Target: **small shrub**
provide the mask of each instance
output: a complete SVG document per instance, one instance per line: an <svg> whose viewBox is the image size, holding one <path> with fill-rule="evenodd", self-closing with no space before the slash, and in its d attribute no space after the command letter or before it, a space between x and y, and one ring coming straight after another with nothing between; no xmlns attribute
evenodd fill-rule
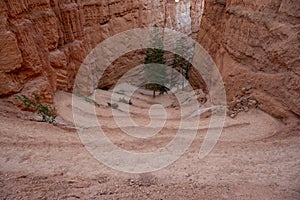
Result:
<svg viewBox="0 0 300 200"><path fill-rule="evenodd" d="M109 107L113 108L114 109L118 109L119 105L115 103L110 104L112 103L107 103Z"/></svg>
<svg viewBox="0 0 300 200"><path fill-rule="evenodd" d="M119 102L125 103L126 104L133 105L132 101L130 100L131 99L127 100L124 98L119 98Z"/></svg>
<svg viewBox="0 0 300 200"><path fill-rule="evenodd" d="M170 107L172 108L176 108L176 105L175 104L171 104Z"/></svg>
<svg viewBox="0 0 300 200"><path fill-rule="evenodd" d="M94 100L88 97L78 94L75 95L82 98L87 102L90 103L98 107L100 107L100 104L98 103Z"/></svg>
<svg viewBox="0 0 300 200"><path fill-rule="evenodd" d="M105 86L99 89L103 90L108 91L110 88L107 86Z"/></svg>
<svg viewBox="0 0 300 200"><path fill-rule="evenodd" d="M40 98L37 94L34 94L34 99L31 99L25 95L16 95L16 99L19 101L23 102L23 103L27 109L28 108L32 109L42 117L42 121L45 122L51 123L55 122L56 114L55 108L47 104L45 104L41 103Z"/></svg>
<svg viewBox="0 0 300 200"><path fill-rule="evenodd" d="M84 97L85 101L89 102L89 103L93 104L98 107L100 107L100 104L96 102L96 101L90 98L86 97Z"/></svg>
<svg viewBox="0 0 300 200"><path fill-rule="evenodd" d="M125 91L123 90L118 90L120 91L116 91L115 93L123 95L125 94Z"/></svg>

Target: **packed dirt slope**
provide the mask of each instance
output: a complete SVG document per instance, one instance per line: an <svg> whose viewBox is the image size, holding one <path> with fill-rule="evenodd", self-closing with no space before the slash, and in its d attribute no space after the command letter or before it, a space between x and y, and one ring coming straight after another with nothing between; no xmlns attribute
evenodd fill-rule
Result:
<svg viewBox="0 0 300 200"><path fill-rule="evenodd" d="M300 55L300 0L206 0L200 32L199 16L202 4L202 0L184 1L179 13L174 12L176 5L173 0L107 0L0 0L0 172L0 199L276 199L300 200L300 129ZM73 122L72 101L71 94L59 90L71 91L75 75L82 61L90 50L99 42L119 32L133 28L151 26L155 24L175 29L196 38L211 55L219 68L226 86L228 101L238 100L246 92L251 91L250 95L259 102L258 108L239 113L236 118L227 117L221 137L211 153L203 159L198 158L199 149L205 137L210 120L209 115L198 116L190 119L201 122L197 135L191 146L180 159L162 170L149 173L133 174L118 172L102 164L89 154L76 132ZM114 114L107 104L111 99L111 91L96 90L96 115L107 135L116 145L127 150L140 152L153 150L162 147L172 140L180 122L179 106L171 92L153 99L150 92L139 88L132 97L133 105L130 105L131 117L139 126L129 128L146 135L153 130L143 127L149 123L149 108L154 104L162 104L169 117L169 121L161 132L148 140L140 140L124 134L114 120L116 114L125 113L124 105L118 101L119 97L129 98L125 92L114 99L121 107ZM18 93L28 94L39 93L43 101L54 104L58 114L55 125L39 122L34 114L20 110L11 104L11 99L6 98ZM114 83L120 75L132 67L127 64L136 64L141 57L133 53L114 63L115 69L110 71L102 84L107 85ZM90 116L83 107L91 101L78 97L83 108L79 108L81 117L88 121ZM194 85L202 86L199 75L192 71L190 82ZM192 23L183 24L190 19Z"/></svg>
<svg viewBox="0 0 300 200"><path fill-rule="evenodd" d="M260 104L260 108L278 118L286 120L295 117L299 120L300 112L300 5L300 1L296 0L274 0L270 1L252 0L206 0L199 35L199 41L214 59L221 72L227 91L227 97L229 101L237 99L242 89L252 86L255 92L254 96L257 98Z"/></svg>
<svg viewBox="0 0 300 200"><path fill-rule="evenodd" d="M20 112L16 109L8 106L6 102L0 101L0 161L1 165L0 176L0 199L148 199L254 199L297 200L300 196L299 155L300 147L298 134L284 134L286 125L258 109L252 109L247 113L242 113L235 119L227 118L221 137L211 153L203 159L199 159L198 155L200 147L207 132L207 128L210 118L197 116L189 120L200 120L200 126L197 130L197 135L190 147L179 160L167 167L151 173L133 174L115 171L99 162L87 151L72 125L73 118L71 93L58 92L55 96L55 105L58 110L57 126L45 123L27 120L33 117L30 113ZM163 130L153 137L142 139L130 137L120 130L120 126L115 123L115 117L106 103L111 100L111 91L96 91L96 101L101 105L95 108L98 120L107 136L116 145L126 150L138 152L153 151L164 146L174 138L174 134L178 128L180 117L177 102L172 94L159 96L154 100L148 91L137 90L132 97L133 104L130 108L132 119L140 126L133 128L140 133L147 135L152 129L142 127L149 123L148 111L150 106L158 102L163 102L166 111L170 117ZM79 97L75 97L81 101L81 110L79 114L87 120L92 116L83 108L91 103ZM116 100L120 97L128 98L127 93L119 94L112 100L120 105L116 112L125 112L124 105Z"/></svg>

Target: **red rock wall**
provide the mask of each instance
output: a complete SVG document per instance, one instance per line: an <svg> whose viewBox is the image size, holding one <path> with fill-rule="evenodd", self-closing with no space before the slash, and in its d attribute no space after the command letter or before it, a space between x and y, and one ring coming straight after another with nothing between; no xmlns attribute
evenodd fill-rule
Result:
<svg viewBox="0 0 300 200"><path fill-rule="evenodd" d="M182 25L178 29L175 18L176 12L174 0L100 0L0 0L0 44L1 48L0 61L0 97L6 97L17 93L30 94L34 92L39 93L43 99L51 103L53 95L56 90L62 90L71 91L78 68L88 52L100 42L109 37L120 32L133 28L157 25L164 27L174 28L197 37L199 26L199 18L198 14L201 10L198 4L203 0L191 1L191 17L192 23L186 27ZM110 73L111 78L102 84L112 84L110 81L118 78L121 74L115 73ZM121 62L116 64L116 68L125 67ZM119 73L123 70L117 70ZM182 2L189 2L188 0Z"/></svg>
<svg viewBox="0 0 300 200"><path fill-rule="evenodd" d="M112 35L132 28L150 26L156 24L182 31L197 39L198 31L199 14L201 10L201 0L191 1L190 8L192 22L190 26L178 28L175 18L175 2L171 0L140 1L136 0L75 0L0 0L0 97L6 97L17 93L30 94L34 92L39 93L44 100L51 102L55 90L62 90L71 91L78 68L88 52L100 42ZM262 109L282 119L300 115L300 79L299 43L300 5L299 0L206 0L204 14L198 40L210 53L219 67L225 82L229 101L234 100L242 88L251 85L254 89L254 94L259 101ZM105 79L103 85L112 84L111 82L122 74L109 72L110 79ZM115 71L120 72L127 70L123 62L115 63L116 68L124 67L124 69ZM191 80L195 85L203 85L194 74Z"/></svg>
<svg viewBox="0 0 300 200"><path fill-rule="evenodd" d="M300 4L300 0L268 0L264 1L258 0L206 0L199 37L199 41L209 52L217 64L222 74L226 87L228 101L234 100L243 87L251 86L255 89L253 95L257 98L260 104L260 108L281 119L287 119L291 117L295 117L299 119L300 113Z"/></svg>

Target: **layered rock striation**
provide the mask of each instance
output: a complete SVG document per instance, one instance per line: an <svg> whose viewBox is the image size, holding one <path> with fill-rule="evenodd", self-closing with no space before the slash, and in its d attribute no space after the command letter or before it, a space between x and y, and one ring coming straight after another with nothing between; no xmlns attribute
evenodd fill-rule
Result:
<svg viewBox="0 0 300 200"><path fill-rule="evenodd" d="M52 102L53 93L57 90L71 91L77 71L83 61L88 54L97 44L111 36L130 29L152 26L156 24L162 27L166 27L197 37L199 29L203 1L180 0L177 4L174 0L111 0L105 1L99 0L0 0L0 43L1 47L0 62L0 97L6 97L17 93L30 94L37 92L44 101ZM114 63L111 69L105 75L109 79L102 79L101 86L111 85L128 70L127 61L122 60ZM137 57L135 61L140 62L142 57Z"/></svg>
<svg viewBox="0 0 300 200"><path fill-rule="evenodd" d="M38 93L44 101L51 103L55 91L59 90L72 91L76 74L83 61L89 53L97 44L114 35L130 29L157 25L179 31L197 39L213 58L219 68L224 80L229 101L234 101L239 98L243 88L253 88L252 95L257 99L260 108L281 119L300 116L300 13L300 2L296 0L278 0L270 1L248 0L206 0L203 17L202 12L205 0L181 0L177 3L173 0L109 0L105 1L101 0L0 0L0 97L8 97L18 93L27 94ZM135 52L131 52L112 63L97 86L101 87L112 86L125 73L130 69L143 61L143 56ZM190 82L196 87L203 87L204 83L198 73L192 69ZM168 63L173 58L166 56Z"/></svg>
<svg viewBox="0 0 300 200"><path fill-rule="evenodd" d="M253 88L252 95L258 100L260 108L277 117L284 120L294 117L299 119L300 113L300 6L300 2L296 0L276 0L270 1L248 0L206 0L199 37L199 41L210 54L212 56L220 70L226 86L228 100L233 101L237 99L244 88Z"/></svg>

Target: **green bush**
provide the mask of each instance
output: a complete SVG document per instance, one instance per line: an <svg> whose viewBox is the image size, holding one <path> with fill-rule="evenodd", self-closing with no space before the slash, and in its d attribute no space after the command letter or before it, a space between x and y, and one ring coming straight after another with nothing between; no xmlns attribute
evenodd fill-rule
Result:
<svg viewBox="0 0 300 200"><path fill-rule="evenodd" d="M133 105L132 101L130 100L131 99L127 100L124 98L119 98L119 102L125 103L126 104Z"/></svg>
<svg viewBox="0 0 300 200"><path fill-rule="evenodd" d="M118 109L119 105L115 103L110 104L112 103L107 103L109 107L113 108L114 109Z"/></svg>
<svg viewBox="0 0 300 200"><path fill-rule="evenodd" d="M99 89L103 90L108 91L110 88L107 86L105 86Z"/></svg>
<svg viewBox="0 0 300 200"><path fill-rule="evenodd" d="M85 101L94 105L98 107L100 107L100 104L98 103L94 100L88 97L78 94L75 95L77 96L84 99Z"/></svg>
<svg viewBox="0 0 300 200"><path fill-rule="evenodd" d="M16 95L16 99L20 101L24 104L26 108L28 108L32 109L42 117L42 121L45 122L51 123L55 122L56 114L55 108L47 104L45 104L41 103L40 98L37 94L32 94L34 95L34 99L31 99L25 95Z"/></svg>
<svg viewBox="0 0 300 200"><path fill-rule="evenodd" d="M115 93L123 95L125 94L125 91L123 90L118 90L120 91L116 91Z"/></svg>

